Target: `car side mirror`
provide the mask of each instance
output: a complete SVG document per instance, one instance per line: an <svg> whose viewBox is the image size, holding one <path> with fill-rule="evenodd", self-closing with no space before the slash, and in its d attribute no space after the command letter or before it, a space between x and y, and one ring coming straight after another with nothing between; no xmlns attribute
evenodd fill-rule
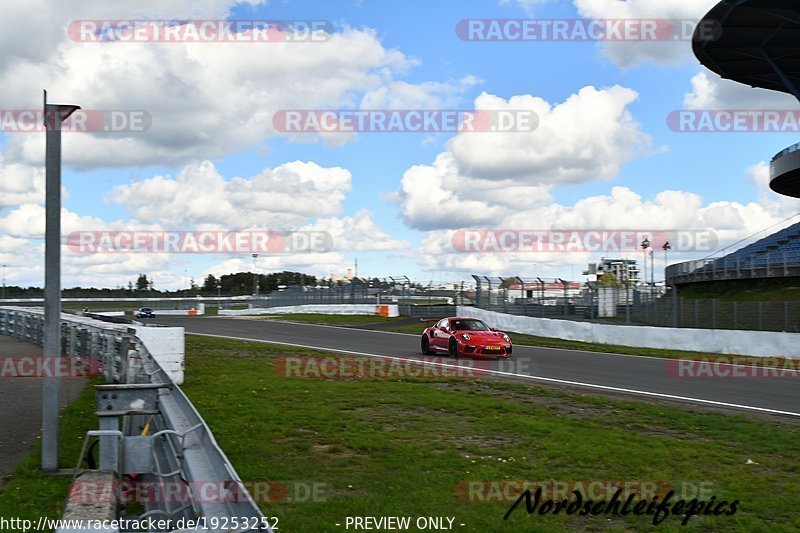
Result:
<svg viewBox="0 0 800 533"><path fill-rule="evenodd" d="M493 327L492 326L491 331L496 332L498 331L497 328Z"/></svg>

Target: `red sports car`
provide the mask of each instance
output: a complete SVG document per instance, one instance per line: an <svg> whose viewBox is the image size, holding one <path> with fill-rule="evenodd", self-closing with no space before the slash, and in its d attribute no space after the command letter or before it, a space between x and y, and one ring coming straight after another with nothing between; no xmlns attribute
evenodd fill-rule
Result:
<svg viewBox="0 0 800 533"><path fill-rule="evenodd" d="M512 344L508 335L488 326L482 320L471 318L452 317L439 320L436 324L425 329L421 339L421 349L423 354L446 353L455 358L460 356L481 357L501 357L506 358L512 356Z"/></svg>

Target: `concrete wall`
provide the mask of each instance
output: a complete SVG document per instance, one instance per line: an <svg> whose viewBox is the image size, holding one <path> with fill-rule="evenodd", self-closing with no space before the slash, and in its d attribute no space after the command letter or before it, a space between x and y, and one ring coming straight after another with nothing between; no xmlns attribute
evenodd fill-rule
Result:
<svg viewBox="0 0 800 533"><path fill-rule="evenodd" d="M142 342L162 368L176 384L181 385L184 379L184 359L185 355L184 328L180 327L162 327L142 325L131 325L130 328L135 329L136 335Z"/></svg>
<svg viewBox="0 0 800 533"><path fill-rule="evenodd" d="M468 316L481 319L502 331L602 344L609 344L626 346L740 355L767 356L800 356L800 334L794 333L650 327L638 326L623 326L531 317L504 314L472 307L458 306L458 316Z"/></svg>
<svg viewBox="0 0 800 533"><path fill-rule="evenodd" d="M377 313L375 304L308 304L306 305L288 306L234 310L220 310L218 315L229 316L264 315L302 313L314 313L338 315L374 315ZM399 310L397 305L389 305L389 316L399 316Z"/></svg>

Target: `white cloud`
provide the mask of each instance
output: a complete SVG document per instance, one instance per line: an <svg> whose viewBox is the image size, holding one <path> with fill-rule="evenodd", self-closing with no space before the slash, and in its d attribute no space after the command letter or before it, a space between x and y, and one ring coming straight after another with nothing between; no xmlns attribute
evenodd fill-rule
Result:
<svg viewBox="0 0 800 533"><path fill-rule="evenodd" d="M587 197L572 205L552 204L509 215L495 225L487 228L526 230L711 230L717 235L720 248L757 233L797 212L800 200L779 198L776 194L763 190L766 164L760 163L748 169L748 179L758 184L763 196L760 202L741 203L726 201L705 203L699 195L684 191L664 190L649 198L644 198L627 187L613 187L609 194ZM421 244L418 254L425 269L431 271L446 271L492 275L531 275L535 268L537 272L556 272L568 265L582 267L589 261L603 256L618 255L613 253L564 252L556 253L468 253L456 251L452 243L454 231L429 232ZM689 260L709 254L705 252L672 254L671 261ZM639 259L638 253L627 253L630 258Z"/></svg>
<svg viewBox="0 0 800 533"><path fill-rule="evenodd" d="M432 165L418 165L407 170L402 179L398 197L407 224L418 229L451 228L490 224L502 219L508 212L550 203L549 191L554 185L582 183L615 177L625 162L649 152L651 140L641 129L626 107L638 97L636 91L617 86L606 89L585 87L562 103L553 106L540 98L529 95L515 96L507 100L484 93L475 100L475 108L481 110L531 110L539 116L539 127L532 132L496 133L460 133L448 143L449 152L440 153Z"/></svg>
<svg viewBox="0 0 800 533"><path fill-rule="evenodd" d="M797 102L793 96L781 92L751 87L734 81L723 79L713 72L703 71L691 78L692 90L684 95L684 106L688 109L696 110L719 109L739 110L758 109L793 109L797 108Z"/></svg>
<svg viewBox="0 0 800 533"><path fill-rule="evenodd" d="M349 171L338 167L324 168L314 163L290 162L248 178L224 179L211 162L205 161L184 167L176 178L157 176L116 188L110 196L130 209L133 218L108 222L93 216L79 214L62 208L62 235L83 231L97 232L119 230L140 231L214 229L249 231L283 229L326 232L331 236L333 248L327 252L299 252L260 257L258 267L269 270L301 270L323 276L341 270L347 253L406 250L411 244L393 238L377 225L370 210L361 210L350 216L337 217L352 180ZM125 284L141 272L156 280L159 288L177 288L185 285L185 279L169 270L179 271L182 263L196 270L195 260L215 259L220 256L191 257L179 254L147 253L83 253L75 251L65 244L62 248L64 285L100 286L113 287ZM24 285L41 285L45 209L41 204L27 203L10 210L0 217L0 259ZM250 262L233 257L224 261L214 269L238 268L245 271L251 268Z"/></svg>
<svg viewBox="0 0 800 533"><path fill-rule="evenodd" d="M20 205L6 213L0 219L0 231L11 237L29 239L44 239L45 223L45 206L30 203ZM95 217L89 216L83 216L63 208L61 212L62 236L74 231L93 229L105 229L120 228L120 223L108 224Z"/></svg>
<svg viewBox="0 0 800 533"><path fill-rule="evenodd" d="M34 202L44 202L45 177L43 168L14 163L6 163L0 155L0 208Z"/></svg>
<svg viewBox="0 0 800 533"><path fill-rule="evenodd" d="M35 63L47 60L65 40L67 26L73 20L111 18L116 20L137 19L214 18L225 18L232 7L238 4L248 4L253 6L266 3L267 0L118 0L114 2L97 2L93 0L71 0L67 2L55 2L51 0L27 0L20 2L5 0L3 4L3 16L0 22L0 71L27 62Z"/></svg>
<svg viewBox="0 0 800 533"><path fill-rule="evenodd" d="M466 133L456 136L450 143L450 149L458 160L461 173L471 177L493 180L520 179L537 184L579 183L616 176L621 164L648 151L650 139L643 132L626 107L638 98L638 92L617 85L609 88L599 89L588 86L569 96L564 102L554 106L540 98L529 95L514 96L507 100L483 92L475 101L475 108L481 110L531 110L539 117L539 126L534 132L494 133Z"/></svg>
<svg viewBox="0 0 800 533"><path fill-rule="evenodd" d="M464 92L482 81L471 75L452 82L445 83L439 82L425 82L414 84L399 80L390 81L365 93L360 103L360 109L440 109L453 107L459 102Z"/></svg>
<svg viewBox="0 0 800 533"><path fill-rule="evenodd" d="M260 273L265 274L272 272L287 271L296 271L320 277L328 277L332 273L342 273L345 266L350 264L343 253L337 252L297 254L289 256L271 256L257 259L257 268ZM219 277L227 274L239 272L250 272L254 269L252 261L244 258L231 258L206 269L202 274L201 280L209 274Z"/></svg>
<svg viewBox="0 0 800 533"><path fill-rule="evenodd" d="M679 21L687 21L687 34L679 33L685 38L653 42L638 41L602 42L600 46L604 54L616 64L623 67L628 67L648 62L660 64L674 64L692 58L691 35L694 24L698 21L719 1L717 0L574 0L574 5L582 17L597 19L661 19Z"/></svg>
<svg viewBox="0 0 800 533"><path fill-rule="evenodd" d="M299 228L298 231L314 231L325 232L331 236L334 251L388 251L408 248L410 243L395 239L385 232L376 224L370 211L363 209L357 212L351 217L334 217L317 219L314 223Z"/></svg>
<svg viewBox="0 0 800 533"><path fill-rule="evenodd" d="M351 186L351 173L339 167L324 168L312 162L290 162L271 169L267 168L257 175L247 178L236 177L227 181L210 161L189 164L181 170L176 177L158 176L115 188L109 197L114 201L125 205L136 219L147 221L155 221L167 227L178 228L194 227L200 224L220 224L232 229L254 226L279 228L301 223L311 218L334 215L340 212L345 195Z"/></svg>
<svg viewBox="0 0 800 533"><path fill-rule="evenodd" d="M451 104L478 81L470 75L453 82L408 83L397 79L420 62L395 50L384 48L373 30L345 28L324 42L225 43L82 43L69 40L66 29L70 21L85 18L138 16L142 18L177 17L223 17L236 2L208 0L197 4L185 0L166 2L115 2L104 7L85 0L50 6L36 0L16 6L17 14L0 19L0 36L12 35L16 40L0 50L0 82L4 88L4 106L13 109L37 109L41 104L41 87L50 88L49 100L76 104L86 109L143 110L152 116L152 126L145 132L96 133L64 136L65 163L78 169L181 164L200 158L217 158L234 151L258 145L265 139L278 134L272 124L273 114L283 109L351 108L363 105L432 107ZM8 161L40 164L43 151L43 135L18 134L12 135L6 155ZM28 54L15 52L19 41L29 43L32 35L45 36L48 46ZM307 135L303 139L323 138L326 142L342 143L351 136Z"/></svg>

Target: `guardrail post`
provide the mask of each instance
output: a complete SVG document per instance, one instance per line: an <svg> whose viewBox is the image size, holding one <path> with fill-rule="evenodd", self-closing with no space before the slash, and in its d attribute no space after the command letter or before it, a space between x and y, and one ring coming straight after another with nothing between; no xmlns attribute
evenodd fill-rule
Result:
<svg viewBox="0 0 800 533"><path fill-rule="evenodd" d="M118 438L114 436L100 436L99 443L98 465L100 470L111 471L118 472L120 463ZM102 431L108 430L119 431L119 422L116 416L101 416L98 412L99 420L99 429Z"/></svg>

